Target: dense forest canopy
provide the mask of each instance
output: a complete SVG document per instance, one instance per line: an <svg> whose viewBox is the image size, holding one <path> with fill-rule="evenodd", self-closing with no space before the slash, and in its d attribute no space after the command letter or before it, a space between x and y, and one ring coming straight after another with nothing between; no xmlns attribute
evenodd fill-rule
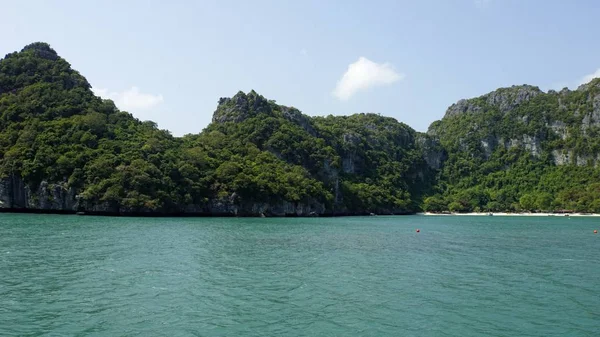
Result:
<svg viewBox="0 0 600 337"><path fill-rule="evenodd" d="M0 174L6 181L4 190L17 189L9 183L16 177L23 181L25 198L6 195L4 207L72 207L78 210L123 213L131 212L182 213L232 213L247 214L272 213L281 215L391 213L413 212L419 209L418 201L424 187L428 169L415 143L417 132L393 119L371 114L309 118L296 109L278 105L253 91L247 94L240 92L233 97L220 99L212 124L200 133L177 138L148 121L141 122L128 113L118 110L113 102L94 96L87 81L45 43L34 43L0 61Z"/></svg>
<svg viewBox="0 0 600 337"><path fill-rule="evenodd" d="M92 93L90 84L46 43L34 43L0 60L0 207L7 209L37 209L129 214L312 215L361 214L400 214L421 211L507 211L564 209L600 212L600 137L600 80L596 79L574 91L544 92L533 86L517 86L499 89L489 94L452 105L441 120L433 123L427 133L420 133L392 118L371 114L344 116L308 117L295 108L279 105L253 91L220 99L210 125L197 134L175 137L152 122L139 120Z"/></svg>

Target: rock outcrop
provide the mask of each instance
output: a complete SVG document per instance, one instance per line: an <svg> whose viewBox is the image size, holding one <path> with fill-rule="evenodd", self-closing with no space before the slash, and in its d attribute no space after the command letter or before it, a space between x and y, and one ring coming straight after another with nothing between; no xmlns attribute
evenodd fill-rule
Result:
<svg viewBox="0 0 600 337"><path fill-rule="evenodd" d="M220 98L218 104L217 108L213 115L212 123L241 122L260 113L271 113L272 109L267 100L262 96L253 91L247 94L241 91L231 98Z"/></svg>
<svg viewBox="0 0 600 337"><path fill-rule="evenodd" d="M434 170L438 170L442 168L443 163L447 158L447 154L439 141L435 136L431 136L426 134L419 134L416 139L417 146L419 147L423 157L429 167Z"/></svg>
<svg viewBox="0 0 600 337"><path fill-rule="evenodd" d="M219 99L211 124L202 133L178 138L157 127L155 123L138 121L133 115L118 110L112 102L95 96L88 82L46 43L34 43L0 61L0 209L17 211L80 212L95 214L150 215L289 216L380 214L399 214L419 211L426 197L435 195L434 204L465 210L478 207L514 209L524 191L522 187L510 185L520 178L529 191L556 183L567 165L589 177L600 162L600 78L572 90L542 92L538 87L523 85L499 89L476 98L460 100L448 108L442 120L432 123L427 133L420 133L394 119L371 113L361 113L348 116L307 116L295 108L277 104L253 91ZM539 179L540 174L549 174L546 180ZM555 193L566 187L550 189Z"/></svg>
<svg viewBox="0 0 600 337"><path fill-rule="evenodd" d="M79 204L75 189L66 188L64 184L50 184L44 181L36 188L32 188L23 182L21 178L16 175L0 180L0 210L17 211L33 211L70 213L81 212L91 214L138 215L162 215L150 210L138 209L134 210L108 203ZM203 205L191 205L183 206L180 212L174 212L170 215L206 215L229 216L256 216L262 214L269 216L305 216L322 215L326 213L325 205L316 201L305 203L301 202L295 203L283 201L269 203L265 202L254 202L246 200L241 200L234 194L226 198L214 199Z"/></svg>
<svg viewBox="0 0 600 337"><path fill-rule="evenodd" d="M487 107L494 107L503 113L505 113L511 110L543 93L538 87L527 85L520 86L515 86L508 88L502 88L482 96L477 99L462 99L448 108L444 117L452 117L467 113L477 113L485 111Z"/></svg>
<svg viewBox="0 0 600 337"><path fill-rule="evenodd" d="M581 149L572 148L575 139L594 139L600 130L600 80L596 80L581 86L575 91L571 91L566 88L558 92L551 90L546 94L537 87L526 85L503 88L476 98L460 100L448 108L443 119L432 124L427 135L440 136L447 146L456 146L459 151L465 151L488 158L500 147L504 149L522 149L537 159L546 152L553 157L555 165L575 165L582 166L599 164L595 154L581 153ZM578 100L577 105L573 103L575 96ZM461 128L451 129L459 125ZM580 95L585 92L585 96Z"/></svg>
<svg viewBox="0 0 600 337"><path fill-rule="evenodd" d="M66 187L66 182L58 183L49 183L43 180L38 186L34 188L24 183L20 177L15 175L10 176L0 180L0 209L17 210L25 210L29 209L43 211L54 211L75 212L77 209L77 201L74 189Z"/></svg>

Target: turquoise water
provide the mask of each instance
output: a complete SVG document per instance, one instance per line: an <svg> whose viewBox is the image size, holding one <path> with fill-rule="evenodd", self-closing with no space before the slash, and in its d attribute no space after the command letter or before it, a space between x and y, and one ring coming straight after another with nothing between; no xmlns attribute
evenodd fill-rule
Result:
<svg viewBox="0 0 600 337"><path fill-rule="evenodd" d="M176 218L125 218L0 214L0 336L539 336L600 336L600 234L594 235L592 230L600 228L600 218L526 217L431 217L421 216L288 219Z"/></svg>

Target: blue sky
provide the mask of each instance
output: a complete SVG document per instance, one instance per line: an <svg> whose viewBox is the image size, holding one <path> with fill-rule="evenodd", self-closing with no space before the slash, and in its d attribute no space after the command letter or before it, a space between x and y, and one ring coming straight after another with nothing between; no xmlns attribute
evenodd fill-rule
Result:
<svg viewBox="0 0 600 337"><path fill-rule="evenodd" d="M115 100L118 106L143 120L153 120L176 135L200 132L210 121L218 99L253 89L278 103L296 107L310 115L344 114L374 112L394 117L420 131L425 131L431 122L442 117L447 107L459 99L477 96L500 87L516 84L532 84L544 89L575 88L585 76L600 75L600 24L600 1L533 0L347 1L127 1L31 1L0 1L0 54L5 55L35 41L46 41L88 79L97 93Z"/></svg>

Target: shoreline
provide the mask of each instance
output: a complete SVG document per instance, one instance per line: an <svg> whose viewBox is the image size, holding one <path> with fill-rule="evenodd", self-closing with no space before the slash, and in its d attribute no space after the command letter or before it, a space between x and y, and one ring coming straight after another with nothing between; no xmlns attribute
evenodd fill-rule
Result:
<svg viewBox="0 0 600 337"><path fill-rule="evenodd" d="M418 215L433 216L513 216L536 217L600 217L600 213L549 213L545 212L539 213L519 213L497 212L480 212L458 213L437 213L426 212L422 213L417 213Z"/></svg>
<svg viewBox="0 0 600 337"><path fill-rule="evenodd" d="M179 218L187 217L198 218L210 217L215 218L281 218L346 217L381 216L487 216L530 217L600 217L600 213L552 213L546 212L534 213L526 212L520 213L498 212L471 212L461 213L455 212L435 213L431 212L381 213L379 214L366 212L346 213L300 214L264 214L244 213L240 214L201 212L187 213L183 212L175 213L149 212L98 212L66 210L42 209L14 208L4 208L0 207L0 213L35 214L52 214L67 215L90 216L125 217L137 217L160 218L168 217Z"/></svg>
<svg viewBox="0 0 600 337"><path fill-rule="evenodd" d="M336 212L299 214L293 213L288 214L256 213L239 213L237 214L225 212L145 212L141 211L133 212L105 211L80 211L65 209L43 209L21 208L3 208L0 203L0 214L4 213L13 214L53 214L66 215L89 216L122 217L170 218L316 218L345 217L380 216L404 216L415 215L419 214L415 212L381 213L378 214L366 211L360 212Z"/></svg>

